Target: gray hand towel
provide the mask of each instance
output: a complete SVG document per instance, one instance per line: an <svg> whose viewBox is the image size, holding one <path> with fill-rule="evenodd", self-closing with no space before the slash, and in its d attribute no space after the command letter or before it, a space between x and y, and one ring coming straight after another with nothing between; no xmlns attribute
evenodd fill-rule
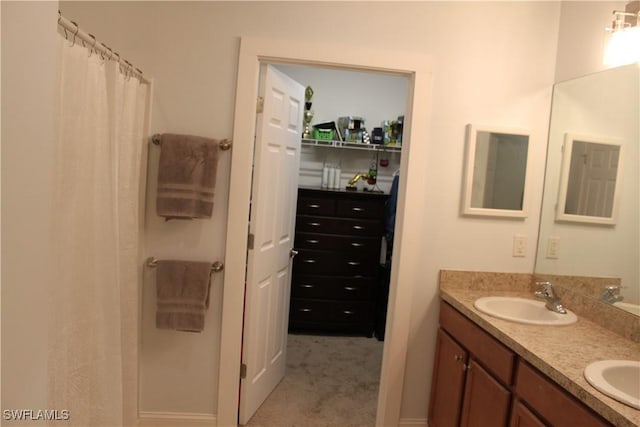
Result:
<svg viewBox="0 0 640 427"><path fill-rule="evenodd" d="M158 215L170 219L210 218L212 214L218 155L218 140L188 135L162 134L161 139L161 150L158 174L158 184L156 208Z"/></svg>
<svg viewBox="0 0 640 427"><path fill-rule="evenodd" d="M156 286L157 298L156 327L160 329L171 329L198 332L202 331L204 327L205 312L209 305L210 278L212 262L195 262L168 260L160 260L157 265Z"/></svg>

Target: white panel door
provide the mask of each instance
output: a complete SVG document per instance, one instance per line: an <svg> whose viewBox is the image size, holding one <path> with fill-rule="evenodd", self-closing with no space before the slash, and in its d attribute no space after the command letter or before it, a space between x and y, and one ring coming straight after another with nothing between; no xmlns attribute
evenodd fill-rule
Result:
<svg viewBox="0 0 640 427"><path fill-rule="evenodd" d="M246 377L241 380L239 423L245 425L251 417L284 376L285 370L291 271L290 255L294 242L295 213L304 103L304 87L271 66L263 66L261 70L262 94L264 101L263 113L259 114L257 119L249 232L253 235L253 247L248 254L242 361L246 366Z"/></svg>
<svg viewBox="0 0 640 427"><path fill-rule="evenodd" d="M613 207L617 173L619 161L620 146L607 144L585 143L584 160L585 167L581 189L578 210L578 214L582 215L604 217L611 217Z"/></svg>

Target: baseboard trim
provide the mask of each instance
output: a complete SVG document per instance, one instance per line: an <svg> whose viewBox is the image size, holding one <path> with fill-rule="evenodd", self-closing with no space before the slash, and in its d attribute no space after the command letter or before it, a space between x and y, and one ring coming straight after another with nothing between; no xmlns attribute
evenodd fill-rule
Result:
<svg viewBox="0 0 640 427"><path fill-rule="evenodd" d="M200 413L174 412L158 412L147 411L143 412L140 412L138 426L141 427L174 427L177 425L209 427L216 427L217 423L217 416L212 414Z"/></svg>
<svg viewBox="0 0 640 427"><path fill-rule="evenodd" d="M418 427L416 426L424 427L428 427L428 423L426 418L402 418L399 420L398 427L407 426Z"/></svg>

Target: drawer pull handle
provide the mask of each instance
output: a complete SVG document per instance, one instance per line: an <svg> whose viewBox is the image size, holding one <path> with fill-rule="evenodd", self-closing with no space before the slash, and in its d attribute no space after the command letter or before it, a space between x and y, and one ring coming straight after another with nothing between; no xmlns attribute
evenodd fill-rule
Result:
<svg viewBox="0 0 640 427"><path fill-rule="evenodd" d="M459 355L454 355L454 360L457 361L461 361L463 360L463 356Z"/></svg>
<svg viewBox="0 0 640 427"><path fill-rule="evenodd" d="M364 230L365 228L365 227L358 225L356 225L352 227L355 230Z"/></svg>
<svg viewBox="0 0 640 427"><path fill-rule="evenodd" d="M309 239L305 240L305 242L311 244L315 244L319 243L319 241L314 239Z"/></svg>
<svg viewBox="0 0 640 427"><path fill-rule="evenodd" d="M344 286L344 289L348 291L353 291L358 289L357 287L349 286Z"/></svg>
<svg viewBox="0 0 640 427"><path fill-rule="evenodd" d="M356 212L360 212L364 211L364 209L359 207L354 207L353 206L352 211Z"/></svg>
<svg viewBox="0 0 640 427"><path fill-rule="evenodd" d="M357 266L361 264L360 262L351 261L347 263L349 264L347 265L353 266Z"/></svg>
<svg viewBox="0 0 640 427"><path fill-rule="evenodd" d="M321 225L321 223L315 222L311 222L307 223L308 225L313 227L317 227Z"/></svg>
<svg viewBox="0 0 640 427"><path fill-rule="evenodd" d="M316 204L309 204L308 207L311 208L316 209L320 207L320 205Z"/></svg>
<svg viewBox="0 0 640 427"><path fill-rule="evenodd" d="M354 312L349 310L343 310L343 314L350 315L354 314Z"/></svg>
<svg viewBox="0 0 640 427"><path fill-rule="evenodd" d="M308 263L316 263L316 260L314 259L303 259L303 262Z"/></svg>
<svg viewBox="0 0 640 427"><path fill-rule="evenodd" d="M300 287L305 288L312 288L315 286L311 284L301 284Z"/></svg>
<svg viewBox="0 0 640 427"><path fill-rule="evenodd" d="M297 311L304 312L310 312L313 310L310 308L302 308Z"/></svg>
<svg viewBox="0 0 640 427"><path fill-rule="evenodd" d="M352 242L351 245L353 247L360 247L364 246L364 244L355 242Z"/></svg>

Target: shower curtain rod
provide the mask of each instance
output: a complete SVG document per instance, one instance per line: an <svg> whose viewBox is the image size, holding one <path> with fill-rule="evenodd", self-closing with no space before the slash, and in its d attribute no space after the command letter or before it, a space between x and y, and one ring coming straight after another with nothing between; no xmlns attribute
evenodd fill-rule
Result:
<svg viewBox="0 0 640 427"><path fill-rule="evenodd" d="M108 46L96 40L95 36L80 29L77 23L66 18L58 10L58 25L63 28L64 33L67 40L71 39L75 45L76 39L81 40L83 46L105 57L106 60L112 60L117 61L120 65L124 67L144 84L150 84L150 82L143 74L142 70L134 66L128 61L121 57L120 54L114 51Z"/></svg>

